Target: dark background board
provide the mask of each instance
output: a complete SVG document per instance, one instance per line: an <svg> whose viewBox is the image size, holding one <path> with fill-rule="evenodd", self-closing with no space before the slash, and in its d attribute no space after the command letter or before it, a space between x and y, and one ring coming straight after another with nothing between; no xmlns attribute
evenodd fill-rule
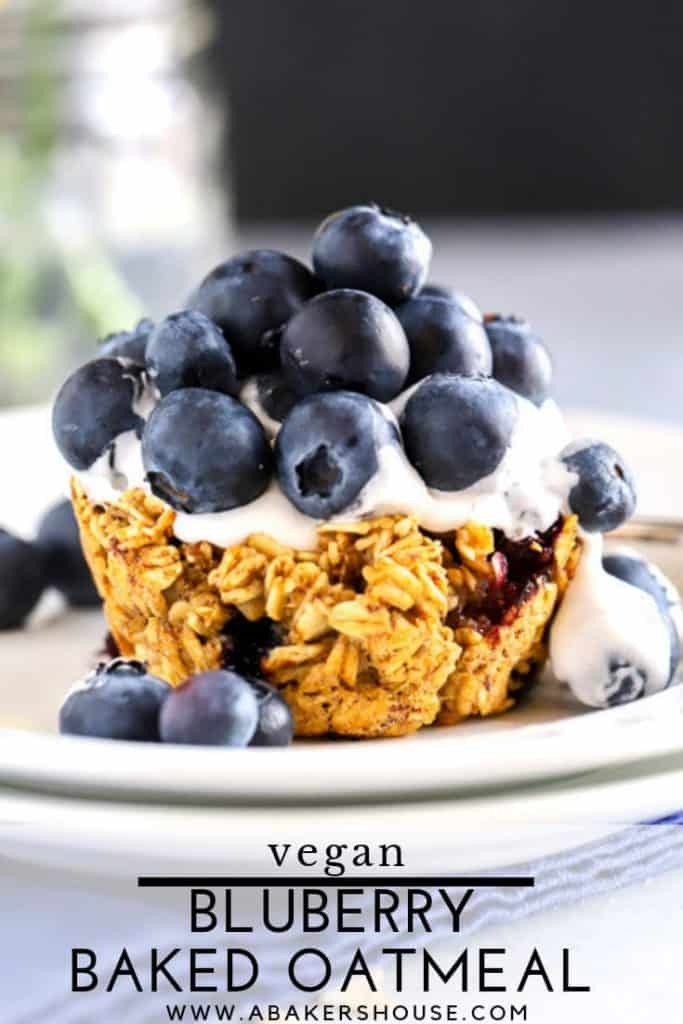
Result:
<svg viewBox="0 0 683 1024"><path fill-rule="evenodd" d="M418 213L439 214L672 209L683 208L683 6L673 0L409 0L212 0L219 26L219 41L212 56L215 76L228 101L230 136L228 155L238 216L243 219L313 216L362 198L375 198Z"/></svg>

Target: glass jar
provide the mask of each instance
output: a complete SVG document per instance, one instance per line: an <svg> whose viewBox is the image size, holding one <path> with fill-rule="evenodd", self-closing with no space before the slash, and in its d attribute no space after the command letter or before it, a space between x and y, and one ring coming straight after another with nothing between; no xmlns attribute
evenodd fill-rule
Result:
<svg viewBox="0 0 683 1024"><path fill-rule="evenodd" d="M44 396L65 371L93 350L96 335L128 327L142 314L155 317L182 307L190 290L210 267L227 253L231 237L229 209L216 172L221 119L196 77L203 51L210 42L212 29L205 7L191 0L32 0L21 0L0 12L0 76L8 88L1 90L0 209L3 253L0 257L0 301L10 313L6 327L0 327L0 403Z"/></svg>

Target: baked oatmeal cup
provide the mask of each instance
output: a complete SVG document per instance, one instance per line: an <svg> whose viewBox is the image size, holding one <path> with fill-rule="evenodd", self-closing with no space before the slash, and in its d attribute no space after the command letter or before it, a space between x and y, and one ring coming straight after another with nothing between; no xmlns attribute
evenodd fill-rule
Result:
<svg viewBox="0 0 683 1024"><path fill-rule="evenodd" d="M74 480L73 497L85 554L104 603L108 622L121 654L147 663L150 671L176 687L196 672L233 665L235 635L258 647L258 637L267 636L273 645L259 653L253 670L278 687L292 709L297 735L401 736L437 721L449 725L470 716L495 714L512 707L513 695L534 667L545 661L545 630L574 570L580 551L573 515L556 524L548 535L513 544L484 525L468 524L447 536L431 537L409 516L391 516L320 527L316 551L303 551L288 547L263 534L251 535L241 544L222 550L206 542L186 544L173 537L174 511L140 489L126 492L116 504L95 505ZM245 629L244 621L266 629Z"/></svg>
<svg viewBox="0 0 683 1024"><path fill-rule="evenodd" d="M482 315L464 295L424 285L432 245L412 220L370 205L343 210L322 223L313 246L314 273L293 258L268 249L245 253L221 264L200 284L187 309L115 336L65 383L55 402L53 424L58 447L73 470L72 497L83 546L120 654L140 667L117 666L107 685L135 693L140 672L188 693L167 736L174 742L229 742L232 695L267 684L297 736L394 737L509 710L517 692L549 658L555 675L584 703L601 708L656 692L670 684L680 651L671 588L644 562L603 558L602 537L634 514L634 480L618 453L599 440L570 441L559 411L549 396L552 368L545 346L523 319ZM212 726L213 677L222 672L227 732ZM255 708L239 736L255 735ZM192 681L202 672L201 694L192 698ZM191 724L193 706L205 725Z"/></svg>

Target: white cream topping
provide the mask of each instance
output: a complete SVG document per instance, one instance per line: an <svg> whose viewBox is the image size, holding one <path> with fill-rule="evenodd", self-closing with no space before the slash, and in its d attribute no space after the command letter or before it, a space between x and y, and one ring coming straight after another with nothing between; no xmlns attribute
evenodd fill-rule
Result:
<svg viewBox="0 0 683 1024"><path fill-rule="evenodd" d="M565 442L564 428L555 403L548 403L540 410L520 399L520 414L508 452L495 473L462 492L448 493L428 488L398 445L387 444L378 451L378 470L350 507L332 518L332 522L359 519L374 515L413 513L423 527L434 532L445 532L472 519L500 529L513 539L520 539L538 530L548 529L560 514L575 478L554 455ZM263 495L246 506L220 513L196 514L176 513L175 536L184 541L207 540L223 548L242 541L248 533L266 532L282 543L306 549L315 547L318 522L295 509L274 481ZM393 419L392 411L385 407L388 417Z"/></svg>
<svg viewBox="0 0 683 1024"><path fill-rule="evenodd" d="M248 377L241 390L239 397L241 402L253 413L260 422L266 434L270 439L274 439L279 431L281 424L270 416L262 405L258 391L257 381L257 377Z"/></svg>
<svg viewBox="0 0 683 1024"><path fill-rule="evenodd" d="M196 514L177 512L174 527L175 534L181 541L190 542L205 540L220 547L227 547L242 542L251 533L265 533L284 544L304 550L315 550L318 522L298 511L288 500L278 486L276 481L272 481L267 490L259 497L245 506L223 512Z"/></svg>
<svg viewBox="0 0 683 1024"><path fill-rule="evenodd" d="M398 444L385 444L378 452L378 469L349 508L332 519L338 521L395 513L414 514L421 526L435 532L445 532L472 520L503 530L511 539L520 539L550 527L565 508L567 497L575 478L556 457L566 441L565 429L556 403L548 401L540 409L518 397L518 417L507 452L495 472L464 491L446 492L428 488ZM281 492L275 480L261 497L243 507L216 513L176 513L175 532L180 540L206 540L224 548L243 540L252 532L266 532L282 543L307 548L314 545L317 521L297 511ZM77 475L90 499L99 502L114 502L128 487L148 488L141 456L141 444L132 430L117 437L112 446L90 469ZM256 381L246 383L240 396L273 436L280 424L268 417L258 401ZM148 384L136 398L136 413L147 418L158 398L154 389ZM394 422L412 388L390 405L381 407L388 419Z"/></svg>
<svg viewBox="0 0 683 1024"><path fill-rule="evenodd" d="M513 541L548 529L566 507L566 500L576 478L557 457L565 442L565 429L555 402L546 402L540 410L521 397L518 401L519 413L508 450L500 464L492 474L463 491L446 492L427 487L399 446L386 445L378 453L379 468L348 511L338 518L361 518L372 514L413 513L424 528L434 532L445 532L472 520L503 530Z"/></svg>
<svg viewBox="0 0 683 1024"><path fill-rule="evenodd" d="M602 567L603 541L602 535L584 534L582 555L575 575L565 595L551 629L550 656L553 673L559 680L568 684L574 694L582 703L594 707L607 707L610 703L610 692L626 670L614 669L615 663L628 663L642 670L644 677L644 694L654 693L666 688L670 670L670 639L668 627L651 595L607 573Z"/></svg>

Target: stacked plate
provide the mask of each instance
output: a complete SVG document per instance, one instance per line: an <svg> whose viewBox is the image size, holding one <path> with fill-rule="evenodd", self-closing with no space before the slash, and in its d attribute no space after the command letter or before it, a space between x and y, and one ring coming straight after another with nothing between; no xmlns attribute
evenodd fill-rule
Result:
<svg viewBox="0 0 683 1024"><path fill-rule="evenodd" d="M30 630L0 637L0 841L4 853L39 863L116 874L183 871L244 872L267 864L268 843L401 843L414 872L495 867L553 852L633 823L680 811L683 804L683 691L679 686L635 704L600 712L579 709L551 680L542 681L515 710L499 718L434 729L403 740L301 742L288 749L226 750L133 744L56 736L57 712L65 691L88 670L102 644L106 628L99 612L51 614L49 608ZM61 471L50 464L40 471L50 450L44 410L6 415L0 422L0 452L15 451L15 467L4 466L3 478L18 481L2 511L6 525L25 530L64 485ZM680 434L627 424L583 422L581 433L598 433L626 451L644 483L642 512L668 516L683 503L673 494L664 467L675 463L681 443ZM683 549L675 523L667 527L642 527L638 546L683 588ZM20 456L9 442L20 429L22 442Z"/></svg>

